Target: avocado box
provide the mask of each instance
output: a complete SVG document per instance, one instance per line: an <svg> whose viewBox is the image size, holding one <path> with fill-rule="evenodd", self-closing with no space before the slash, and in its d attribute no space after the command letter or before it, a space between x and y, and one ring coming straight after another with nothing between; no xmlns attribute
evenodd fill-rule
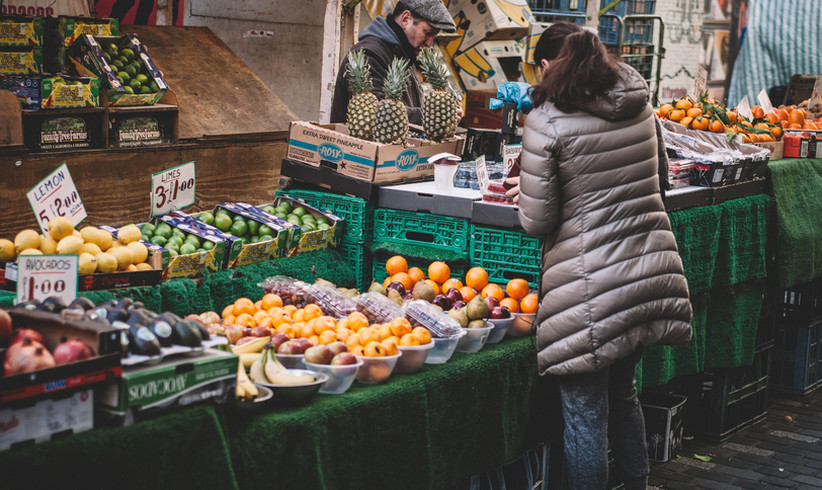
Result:
<svg viewBox="0 0 822 490"><path fill-rule="evenodd" d="M147 416L200 402L211 401L222 403L235 396L236 379L239 359L234 354L214 349L207 349L198 357L172 357L152 365L127 366L123 368L122 377L116 382L98 388L95 392L95 404L111 420L119 424L128 424L133 421Z"/></svg>
<svg viewBox="0 0 822 490"><path fill-rule="evenodd" d="M13 16L0 16L0 45L7 46L43 46L43 18L39 17Z"/></svg>
<svg viewBox="0 0 822 490"><path fill-rule="evenodd" d="M250 219L261 226L266 225L273 232L272 239L253 243L241 239L241 246L240 251L234 259L228 264L227 268L233 268L241 266L288 256L297 248L299 241L299 228L291 224L278 219L274 216L249 204L243 203L222 203L217 205L213 211L216 220L218 213L222 210L228 211L233 220L240 215L247 223Z"/></svg>
<svg viewBox="0 0 822 490"><path fill-rule="evenodd" d="M58 44L65 46L71 46L81 35L104 36L119 36L120 31L119 26L119 20L111 18L95 18L81 17L61 16L54 20L50 20L49 24L56 21L56 28L49 30L55 32Z"/></svg>
<svg viewBox="0 0 822 490"><path fill-rule="evenodd" d="M427 140L408 138L407 145L378 143L350 136L347 126L342 124L321 125L317 123L298 121L290 123L287 158L317 167L324 166L332 169L338 173L358 179L373 182L389 182L432 177L434 173L434 166L427 159L441 152L459 154L463 139L459 136L437 144Z"/></svg>
<svg viewBox="0 0 822 490"><path fill-rule="evenodd" d="M171 219L176 223L184 223L189 227L196 228L201 236L211 241L217 240L221 242L221 246L220 259L218 264L220 269L227 269L232 262L238 257L242 249L243 242L237 237L229 233L222 231L211 225L199 220L194 216L179 210L174 210L163 217L164 221Z"/></svg>
<svg viewBox="0 0 822 490"><path fill-rule="evenodd" d="M50 76L42 78L41 87L41 108L46 109L55 109L85 107L97 107L99 103L99 80L95 77Z"/></svg>
<svg viewBox="0 0 822 490"><path fill-rule="evenodd" d="M323 211L298 199L283 195L277 197L270 206L276 209L281 203L288 202L292 210L301 206L313 219L300 223L292 222L295 226L300 226L301 232L299 240L298 253L335 247L340 243L343 231L343 219L327 211ZM317 227L317 223L326 223L323 228ZM278 218L288 221L287 217L277 215ZM306 224L315 223L307 229Z"/></svg>
<svg viewBox="0 0 822 490"><path fill-rule="evenodd" d="M144 47L135 34L131 34L119 37L93 36L84 33L69 48L68 55L72 70L82 76L97 76L100 80L100 86L110 105L119 106L153 105L163 97L168 87L159 70L147 53Z"/></svg>
<svg viewBox="0 0 822 490"><path fill-rule="evenodd" d="M43 50L41 46L25 46L21 47L15 46L0 46L0 74L15 75L34 75L42 73L43 69Z"/></svg>

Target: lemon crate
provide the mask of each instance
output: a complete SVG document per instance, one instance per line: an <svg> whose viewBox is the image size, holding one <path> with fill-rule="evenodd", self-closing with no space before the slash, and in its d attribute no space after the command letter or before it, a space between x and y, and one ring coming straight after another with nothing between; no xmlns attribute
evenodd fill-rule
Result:
<svg viewBox="0 0 822 490"><path fill-rule="evenodd" d="M372 272L371 265L371 255L370 251L364 244L358 243L350 243L343 241L337 248L337 250L355 274L355 287L362 292L367 290L371 282L371 276Z"/></svg>
<svg viewBox="0 0 822 490"><path fill-rule="evenodd" d="M345 219L345 228L342 243L361 244L370 239L372 234L374 208L371 202L365 199L328 192L299 189L278 190L276 196L284 195L303 200L308 204L318 208L323 211L328 210L333 214Z"/></svg>
<svg viewBox="0 0 822 490"><path fill-rule="evenodd" d="M467 253L470 246L470 225L468 220L464 219L426 213L420 213L382 208L377 208L374 213L374 221L373 238L375 242L384 242L405 243L415 245L431 246L450 251L461 253Z"/></svg>
<svg viewBox="0 0 822 490"><path fill-rule="evenodd" d="M822 342L820 338L822 334L822 322L808 326L790 326L782 327L777 330L772 373L771 386L780 392L795 395L805 395L822 386Z"/></svg>
<svg viewBox="0 0 822 490"><path fill-rule="evenodd" d="M541 239L529 235L522 231L516 231L471 225L471 247L470 256L472 265L482 267L489 273L489 282L503 284L515 278L524 278L532 288L537 288L539 280L541 259Z"/></svg>

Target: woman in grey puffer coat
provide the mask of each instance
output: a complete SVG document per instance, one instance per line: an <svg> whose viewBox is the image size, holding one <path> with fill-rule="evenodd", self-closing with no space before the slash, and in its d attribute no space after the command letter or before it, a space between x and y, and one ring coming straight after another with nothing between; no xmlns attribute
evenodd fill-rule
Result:
<svg viewBox="0 0 822 490"><path fill-rule="evenodd" d="M564 442L570 489L606 488L608 437L626 488L646 488L648 469L644 424L633 380L643 347L658 344L683 344L690 341L692 313L681 260L660 193L660 158L667 169L667 158L659 152L655 117L648 101L648 85L635 70L610 58L596 35L570 23L556 23L543 33L534 53L543 76L533 95L535 109L528 116L523 136L518 220L528 234L545 237L536 335L539 374L558 375L565 425Z"/></svg>

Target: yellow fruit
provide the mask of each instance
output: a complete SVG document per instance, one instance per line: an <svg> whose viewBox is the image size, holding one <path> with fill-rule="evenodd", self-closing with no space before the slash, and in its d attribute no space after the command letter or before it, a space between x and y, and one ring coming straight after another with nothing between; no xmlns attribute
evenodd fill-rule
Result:
<svg viewBox="0 0 822 490"><path fill-rule="evenodd" d="M72 235L68 235L63 238L58 242L56 250L57 254L79 254L80 250L83 245L83 241L82 238Z"/></svg>
<svg viewBox="0 0 822 490"><path fill-rule="evenodd" d="M30 248L32 249L26 249L17 254L18 259L19 261L19 257L29 255L43 255L43 253L38 249Z"/></svg>
<svg viewBox="0 0 822 490"><path fill-rule="evenodd" d="M77 230L75 230L77 229L73 230L72 235L82 239L83 238L81 233Z"/></svg>
<svg viewBox="0 0 822 490"><path fill-rule="evenodd" d="M133 257L133 263L140 263L145 262L148 256L148 248L142 243L138 241L126 244L126 248L132 251Z"/></svg>
<svg viewBox="0 0 822 490"><path fill-rule="evenodd" d="M55 254L56 252L58 242L49 234L45 235L41 235L41 242L39 248L44 254Z"/></svg>
<svg viewBox="0 0 822 490"><path fill-rule="evenodd" d="M68 218L62 216L58 216L50 219L48 226L48 232L54 239L58 241L67 236L72 235L75 230L73 225Z"/></svg>
<svg viewBox="0 0 822 490"><path fill-rule="evenodd" d="M143 262L136 264L136 266L137 270L142 271L153 270L153 267L149 264L145 262Z"/></svg>
<svg viewBox="0 0 822 490"><path fill-rule="evenodd" d="M13 242L9 240L5 239L0 239L0 261L10 261L14 260L15 256L15 247Z"/></svg>
<svg viewBox="0 0 822 490"><path fill-rule="evenodd" d="M135 225L127 225L121 228L120 228L117 234L117 238L120 243L124 245L134 242L138 241L141 237L141 232L139 228Z"/></svg>
<svg viewBox="0 0 822 490"><path fill-rule="evenodd" d="M80 253L89 253L94 256L102 252L101 248L97 244L90 242L85 242L80 249Z"/></svg>
<svg viewBox="0 0 822 490"><path fill-rule="evenodd" d="M118 270L125 270L128 266L132 264L134 257L132 252L127 247L122 246L118 247L114 247L108 251L117 260L118 266Z"/></svg>
<svg viewBox="0 0 822 490"><path fill-rule="evenodd" d="M78 273L83 274L90 274L94 273L97 267L97 262L95 256L91 254L86 252L82 252L79 256L78 269Z"/></svg>
<svg viewBox="0 0 822 490"><path fill-rule="evenodd" d="M109 250L113 248L120 247L122 246L122 243L118 240L112 240L112 241L109 247Z"/></svg>
<svg viewBox="0 0 822 490"><path fill-rule="evenodd" d="M37 231L30 229L25 229L18 233L15 238L14 243L15 249L18 254L24 250L29 249L35 249L39 248L41 240L40 235Z"/></svg>
<svg viewBox="0 0 822 490"><path fill-rule="evenodd" d="M86 243L91 243L96 245L102 249L102 247L100 247L100 243L102 240L101 234L99 229L95 227L91 226L86 226L80 230L80 234Z"/></svg>
<svg viewBox="0 0 822 490"><path fill-rule="evenodd" d="M131 272L135 272L139 270L135 264L129 264L125 269L125 271Z"/></svg>
<svg viewBox="0 0 822 490"><path fill-rule="evenodd" d="M106 231L108 230L99 229L99 237L100 241L96 244L104 251L108 250L112 246L113 238L110 232Z"/></svg>
<svg viewBox="0 0 822 490"><path fill-rule="evenodd" d="M97 272L104 273L111 273L116 271L118 266L118 262L116 258L111 254L106 252L102 252L95 257L97 262Z"/></svg>

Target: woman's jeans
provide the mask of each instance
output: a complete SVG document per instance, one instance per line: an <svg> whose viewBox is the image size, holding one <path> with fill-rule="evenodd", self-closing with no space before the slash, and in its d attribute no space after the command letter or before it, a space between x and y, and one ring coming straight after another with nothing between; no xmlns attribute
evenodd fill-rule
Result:
<svg viewBox="0 0 822 490"><path fill-rule="evenodd" d="M619 474L627 490L646 489L649 470L644 420L641 407L633 381L642 352L641 347L637 352L615 363L605 370L595 373L567 375L557 377L560 388L564 423L564 451L570 489L605 489L608 481L608 468L607 453L609 441Z"/></svg>

